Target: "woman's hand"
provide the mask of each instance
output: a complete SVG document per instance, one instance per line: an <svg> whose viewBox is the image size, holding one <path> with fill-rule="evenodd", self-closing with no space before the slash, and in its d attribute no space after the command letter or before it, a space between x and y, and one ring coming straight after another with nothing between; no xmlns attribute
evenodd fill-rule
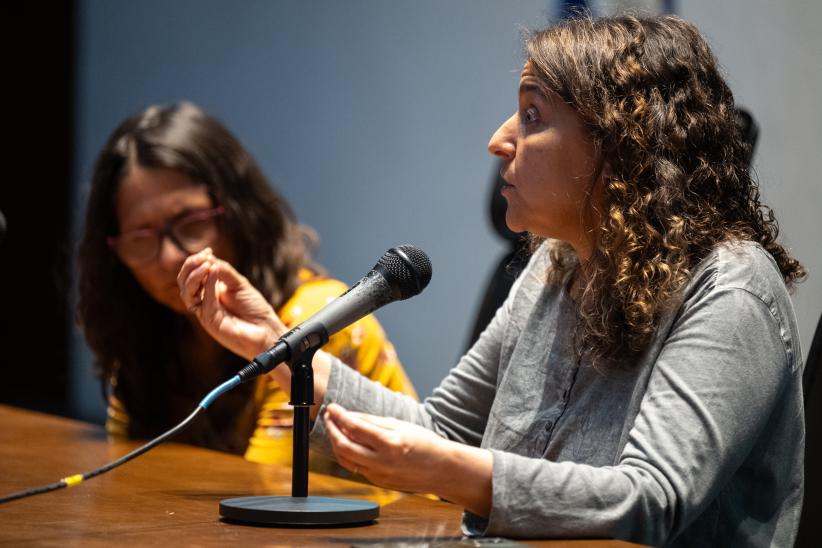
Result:
<svg viewBox="0 0 822 548"><path fill-rule="evenodd" d="M210 247L188 257L184 263L177 277L183 303L212 337L229 350L249 360L273 344L287 330L265 298L251 283L230 264L214 256Z"/></svg>
<svg viewBox="0 0 822 548"><path fill-rule="evenodd" d="M336 404L329 404L324 416L329 437L338 462L348 470L362 475L375 484L396 490L433 493L465 507L478 515L487 516L490 511L492 494L491 481L493 462L491 452L445 440L428 429L400 420L348 411Z"/></svg>

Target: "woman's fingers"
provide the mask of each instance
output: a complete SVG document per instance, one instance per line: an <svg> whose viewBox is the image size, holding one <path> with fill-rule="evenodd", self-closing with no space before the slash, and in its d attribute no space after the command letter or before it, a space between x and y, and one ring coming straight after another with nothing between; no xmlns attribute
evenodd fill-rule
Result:
<svg viewBox="0 0 822 548"><path fill-rule="evenodd" d="M395 430L397 426L396 418L386 417L374 415L351 411L347 411L348 415L355 418L369 423L386 430Z"/></svg>
<svg viewBox="0 0 822 548"><path fill-rule="evenodd" d="M209 272L211 265L210 261L206 261L192 271L188 276L181 288L181 298L186 307L192 312L196 310L202 302L203 294L203 287Z"/></svg>
<svg viewBox="0 0 822 548"><path fill-rule="evenodd" d="M441 468L446 450L437 434L414 424L395 419L347 411L337 404L332 403L327 406L324 417L328 435L338 461L349 470L361 473L371 481L382 486L405 491L431 491L442 478L437 479L437 471Z"/></svg>
<svg viewBox="0 0 822 548"><path fill-rule="evenodd" d="M340 406L332 403L327 408L327 419L333 422L344 435L354 442L370 449L380 451L393 442L394 430L391 419L358 413L349 412Z"/></svg>
<svg viewBox="0 0 822 548"><path fill-rule="evenodd" d="M219 278L224 283L227 290L232 291L240 289L247 285L250 285L247 279L235 269L231 263L217 259L216 258L215 263L219 264Z"/></svg>
<svg viewBox="0 0 822 548"><path fill-rule="evenodd" d="M177 277L178 285L182 286L192 271L213 257L213 252L210 247L205 249L186 258Z"/></svg>
<svg viewBox="0 0 822 548"><path fill-rule="evenodd" d="M219 309L219 291L221 267L220 262L212 262L208 268L208 274L202 292L202 298L201 303L203 311L210 316L213 316L215 312Z"/></svg>
<svg viewBox="0 0 822 548"><path fill-rule="evenodd" d="M211 262L213 258L213 254L210 248L206 248L200 252L191 256L186 259L177 276L177 281L183 303L188 309L193 311L201 304L203 284L208 273Z"/></svg>
<svg viewBox="0 0 822 548"><path fill-rule="evenodd" d="M249 282L231 264L215 257L209 248L187 258L178 276L182 299L187 308L192 311L200 311L202 306L210 314L215 313L220 306L220 297L223 293L242 289Z"/></svg>
<svg viewBox="0 0 822 548"><path fill-rule="evenodd" d="M369 469L372 464L377 460L378 455L372 450L357 443L353 440L332 420L328 420L326 424L329 440L330 440L338 462L344 467L349 470L356 473L362 473Z"/></svg>
<svg viewBox="0 0 822 548"><path fill-rule="evenodd" d="M177 274L177 286L180 290L180 296L186 306L190 308L199 303L199 294L205 277L208 273L208 265L212 256L210 247L187 257L182 266Z"/></svg>

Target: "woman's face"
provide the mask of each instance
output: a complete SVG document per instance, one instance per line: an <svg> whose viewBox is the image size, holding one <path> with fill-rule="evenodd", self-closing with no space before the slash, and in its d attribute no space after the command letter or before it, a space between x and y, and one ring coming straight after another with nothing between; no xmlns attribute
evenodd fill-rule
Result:
<svg viewBox="0 0 822 548"><path fill-rule="evenodd" d="M504 160L501 176L506 183L501 192L507 201L506 223L511 230L517 232L527 231L538 236L563 240L574 246L581 260L589 258L595 240L594 230L599 220L597 207L601 202L601 184L596 184L601 177L594 177L598 159L596 148L580 115L556 94L544 91L527 63L521 75L518 111L502 124L492 137L488 146L490 152Z"/></svg>
<svg viewBox="0 0 822 548"><path fill-rule="evenodd" d="M185 235L195 230L202 234L194 245L200 249L187 249L192 253L211 245L217 256L232 261L230 246L225 238L219 234L217 218L212 218L201 221L197 216L212 209L215 205L205 185L196 183L183 173L167 168L145 168L133 165L121 182L115 196L115 206L122 240L126 240L132 235L153 237L152 231L171 226L173 232ZM122 261L130 270L143 289L158 302L179 313L187 312L180 298L176 277L188 253L167 235L161 235L156 254L146 259L134 260L123 245L117 248ZM212 223L210 228L202 229L203 224Z"/></svg>

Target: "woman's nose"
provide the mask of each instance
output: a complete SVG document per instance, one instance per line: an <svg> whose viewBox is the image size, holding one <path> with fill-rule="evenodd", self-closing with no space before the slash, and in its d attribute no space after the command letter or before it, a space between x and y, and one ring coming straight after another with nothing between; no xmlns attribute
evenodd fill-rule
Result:
<svg viewBox="0 0 822 548"><path fill-rule="evenodd" d="M157 259L158 263L163 269L176 272L178 271L182 263L189 254L180 248L168 235L161 238L159 253Z"/></svg>
<svg viewBox="0 0 822 548"><path fill-rule="evenodd" d="M496 131L492 136L487 148L492 155L511 161L514 157L516 152L517 113L515 113L505 121Z"/></svg>

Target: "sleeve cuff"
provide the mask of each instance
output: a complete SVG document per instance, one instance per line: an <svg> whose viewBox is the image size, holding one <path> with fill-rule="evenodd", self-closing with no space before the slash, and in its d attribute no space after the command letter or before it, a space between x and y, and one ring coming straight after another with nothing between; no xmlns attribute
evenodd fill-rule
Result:
<svg viewBox="0 0 822 548"><path fill-rule="evenodd" d="M316 417L309 438L309 444L312 450L316 451L330 458L334 457L330 442L328 441L326 425L323 417L328 404L337 401L341 390L340 383L340 369L348 369L346 366L340 367L341 363L338 358L329 354L331 361L331 367L327 384L325 397Z"/></svg>
<svg viewBox="0 0 822 548"><path fill-rule="evenodd" d="M506 493L504 488L506 471L511 464L508 459L509 455L504 452L496 450L491 450L493 459L492 478L492 499L490 515L487 519L467 511L463 512L462 523L462 530L465 535L473 537L502 534L507 521L510 521L510 516L506 516L504 509L507 508Z"/></svg>

